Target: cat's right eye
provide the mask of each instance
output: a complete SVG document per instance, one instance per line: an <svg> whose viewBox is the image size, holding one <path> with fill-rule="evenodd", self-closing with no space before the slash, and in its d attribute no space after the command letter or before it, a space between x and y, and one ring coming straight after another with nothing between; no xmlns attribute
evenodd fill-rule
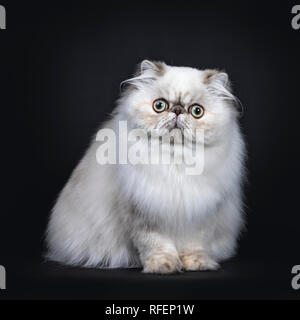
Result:
<svg viewBox="0 0 300 320"><path fill-rule="evenodd" d="M166 100L162 99L158 99L153 102L153 108L155 112L159 113L165 111L168 107L168 102Z"/></svg>

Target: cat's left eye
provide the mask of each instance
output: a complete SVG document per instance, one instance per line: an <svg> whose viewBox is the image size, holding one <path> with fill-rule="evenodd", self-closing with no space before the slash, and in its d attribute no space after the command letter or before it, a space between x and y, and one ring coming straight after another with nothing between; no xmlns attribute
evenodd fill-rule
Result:
<svg viewBox="0 0 300 320"><path fill-rule="evenodd" d="M193 117L198 119L202 117L204 113L204 109L201 105L195 104L189 107L189 111L192 115Z"/></svg>
<svg viewBox="0 0 300 320"><path fill-rule="evenodd" d="M154 111L156 111L158 113L165 111L168 107L168 104L166 100L162 99L158 99L153 102L153 107Z"/></svg>

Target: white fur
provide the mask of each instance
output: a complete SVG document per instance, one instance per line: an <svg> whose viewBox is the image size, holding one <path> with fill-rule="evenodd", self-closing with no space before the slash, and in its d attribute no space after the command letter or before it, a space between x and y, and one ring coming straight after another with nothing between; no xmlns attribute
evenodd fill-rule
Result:
<svg viewBox="0 0 300 320"><path fill-rule="evenodd" d="M171 102L180 98L185 107L196 101L205 107L204 117L198 120L187 114L181 116L182 128L205 128L205 164L203 173L199 176L186 175L185 166L173 164L167 165L99 165L96 161L96 153L99 143L94 140L62 191L52 212L47 232L48 258L67 264L95 267L118 267L143 266L145 272L175 272L182 268L180 257L187 253L205 253L206 264L196 269L215 269L218 262L233 255L235 251L237 238L243 222L241 207L241 185L243 174L244 145L237 121L237 112L233 105L234 97L229 91L227 75L219 72L208 77L208 72L190 68L168 66L147 61L142 63L139 76L127 81L129 87L119 101L111 119L102 126L118 131L119 120L127 120L129 128L141 128L150 130L167 121L166 129L173 125L174 113L156 114L152 108L152 101L162 97ZM159 265L169 257L167 271ZM154 263L152 257L159 257ZM145 151L149 147L145 141ZM158 70L157 65L164 71Z"/></svg>

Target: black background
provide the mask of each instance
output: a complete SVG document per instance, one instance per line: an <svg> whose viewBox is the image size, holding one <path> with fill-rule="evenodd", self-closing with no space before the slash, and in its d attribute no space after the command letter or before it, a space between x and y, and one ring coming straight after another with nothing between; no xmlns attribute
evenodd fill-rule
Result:
<svg viewBox="0 0 300 320"><path fill-rule="evenodd" d="M296 2L283 1L247 2L243 1L153 2L117 2L84 1L78 4L73 1L15 1L0 1L7 9L7 30L0 30L0 49L1 163L1 177L0 264L7 268L7 291L0 291L0 298L103 298L107 299L156 298L204 299L219 298L300 298L300 292L291 289L291 267L300 262L299 228L300 224L298 175L299 119L300 30L293 30L291 26L291 9ZM220 272L186 273L182 275L158 276L140 274L140 270L115 270L107 271L70 268L43 262L42 253L44 249L43 236L49 214L56 197L88 145L92 135L111 111L119 94L119 83L134 72L136 64L145 58L162 60L172 65L225 69L230 76L235 93L243 103L245 110L241 125L247 141L248 159L248 181L245 191L247 229L242 237L237 257L226 263Z"/></svg>

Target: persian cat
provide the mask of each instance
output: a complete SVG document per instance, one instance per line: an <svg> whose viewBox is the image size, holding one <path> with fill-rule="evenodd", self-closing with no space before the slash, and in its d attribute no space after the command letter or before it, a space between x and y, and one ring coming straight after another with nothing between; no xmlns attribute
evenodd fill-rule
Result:
<svg viewBox="0 0 300 320"><path fill-rule="evenodd" d="M221 261L228 258L235 253L238 237L243 225L242 196L244 145L238 122L237 98L232 94L227 74L216 70L200 70L188 67L174 67L161 62L145 60L139 66L134 77L124 81L122 94L110 118L101 128L113 131L118 136L120 122L126 122L128 130L141 129L148 133L146 137L140 137L139 142L141 159L146 156L150 148L149 136L161 146L169 142L172 157L169 163L147 163L142 161L138 163L98 163L96 154L105 143L94 139L60 194L51 214L46 236L48 249L46 258L66 264L102 268L143 267L143 272L164 274L179 272L185 270L217 270ZM187 164L174 161L178 156L192 148L195 156L203 159L203 167L200 174L187 174ZM203 138L193 143L197 129L203 130ZM118 139L117 154L124 143L130 142ZM115 144L106 140L105 145L115 148ZM162 139L172 131L173 139Z"/></svg>

